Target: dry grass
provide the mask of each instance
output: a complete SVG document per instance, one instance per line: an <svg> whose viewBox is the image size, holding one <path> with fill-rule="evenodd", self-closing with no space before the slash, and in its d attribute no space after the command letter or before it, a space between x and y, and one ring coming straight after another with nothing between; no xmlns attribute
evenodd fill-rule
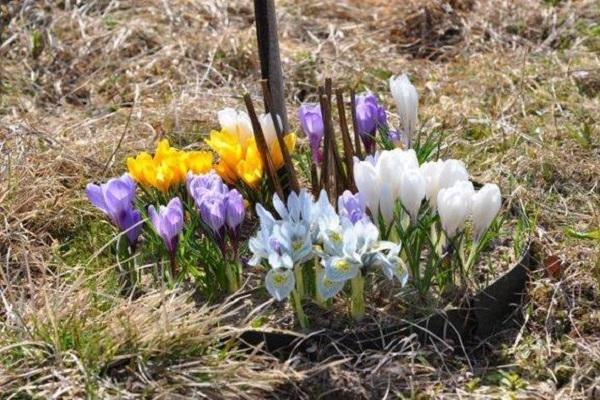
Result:
<svg viewBox="0 0 600 400"><path fill-rule="evenodd" d="M248 397L352 398L411 397L487 397L491 396L589 398L600 397L600 244L567 236L566 229L595 230L600 226L600 94L600 6L594 0L436 1L278 1L282 50L290 109L311 95L326 75L339 84L357 84L385 94L387 76L407 70L421 91L421 123L445 133L448 153L465 157L478 180L497 180L505 193L520 197L537 219L536 256L558 255L565 265L561 279L551 279L541 271L534 275L523 329L464 352L453 352L438 344L421 346L409 338L385 353L365 354L320 369L306 359L279 360L261 355L221 351L215 343L234 329L221 321L242 306L228 303L213 308L195 305L186 291L166 292L157 290L133 301L116 295L110 257L93 253L110 239L110 233L82 198L83 184L121 172L125 155L150 146L157 137L165 135L181 145L196 145L215 123L215 111L226 105L241 106L239 96L245 89L257 94L258 69L251 2L194 0L158 1L37 1L1 1L0 46L0 254L2 259L0 321L0 394L5 397Z"/></svg>

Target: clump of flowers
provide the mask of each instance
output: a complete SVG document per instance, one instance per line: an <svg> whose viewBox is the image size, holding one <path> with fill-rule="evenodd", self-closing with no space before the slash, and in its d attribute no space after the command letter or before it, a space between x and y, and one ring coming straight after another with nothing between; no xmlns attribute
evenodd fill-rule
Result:
<svg viewBox="0 0 600 400"><path fill-rule="evenodd" d="M218 174L229 184L235 184L240 180L251 189L256 189L263 178L264 170L262 159L252 132L252 126L249 116L244 112L228 108L219 112L220 131L212 131L206 142L213 151L219 156L219 162L214 166ZM283 156L277 140L277 135L272 115L267 113L258 117L274 165L277 170L283 166ZM292 152L295 146L296 137L295 133L289 133L283 137L288 151Z"/></svg>
<svg viewBox="0 0 600 400"><path fill-rule="evenodd" d="M267 268L264 280L266 290L277 301L290 300L302 327L310 325L303 306L309 301L327 309L340 298L345 301L353 318L359 320L365 315L366 301L382 279L399 282L394 287L404 291L412 290L423 300L434 291L441 295L449 294L457 284L465 284L480 253L489 241L502 202L499 187L489 182L477 190L461 160L433 157L438 144L429 137L421 142L417 116L418 94L406 75L390 79L390 87L400 118L398 129L390 126L385 110L375 93L367 92L354 97L352 116L354 137L351 141L341 92L336 92L343 146L337 146L333 128L331 99L321 87L319 104L303 104L297 114L311 150L294 161L279 146L281 139L290 153L294 150L296 139L294 132L281 137L280 120L268 113L257 116L249 96L245 97L252 120L245 112L227 108L218 113L220 130L211 132L206 143L218 157L216 165L209 151L185 151L170 147L168 140L159 141L154 156L144 152L127 160L128 173L100 185L89 184L86 189L88 198L126 238L126 255L135 261L129 266L129 287L139 281L136 255L155 264L155 277L172 285L190 279L210 300L224 292L235 293L242 284L242 260L249 259L247 265ZM294 169L304 158L310 164L302 181L311 181L312 188L301 188ZM257 219L259 228L248 233ZM136 181L142 190L138 197Z"/></svg>
<svg viewBox="0 0 600 400"><path fill-rule="evenodd" d="M163 139L158 143L154 157L144 151L135 157L131 157L127 159L127 165L130 175L135 181L144 186L154 188L164 193L170 189L184 183L188 172L199 174L207 172L212 168L212 164L213 158L211 152L201 151L184 151L171 147L167 139Z"/></svg>
<svg viewBox="0 0 600 400"><path fill-rule="evenodd" d="M249 246L253 256L248 264L257 266L265 261L270 269L265 278L266 288L275 299L282 300L291 296L300 322L304 327L309 324L303 310L302 301L308 297L320 301L331 299L343 289L347 282L351 281L351 314L358 320L364 315L364 276L371 269L378 266L389 271L397 271L387 277L400 276L401 282L405 282L397 254L398 246L379 240L379 231L366 214L360 196L345 192L338 201L339 214L329 201L326 192L322 190L317 202L305 189L298 194L290 193L286 204L278 196L274 196L273 206L278 214L277 218L260 204L255 207L260 223L260 228L256 235L250 239ZM305 284L306 277L314 281L312 285ZM309 285L315 288L311 293L308 289Z"/></svg>
<svg viewBox="0 0 600 400"><path fill-rule="evenodd" d="M187 183L188 191L193 200L202 222L204 233L210 236L217 244L223 258L230 259L234 263L225 267L227 286L230 292L234 292L239 288L241 271L239 265L235 263L238 257L240 229L245 217L245 203L240 193L235 189L229 189L215 172L198 176L190 174Z"/></svg>

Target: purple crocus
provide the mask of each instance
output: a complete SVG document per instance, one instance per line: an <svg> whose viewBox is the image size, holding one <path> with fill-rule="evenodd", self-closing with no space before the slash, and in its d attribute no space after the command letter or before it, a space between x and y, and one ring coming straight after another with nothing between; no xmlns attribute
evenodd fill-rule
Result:
<svg viewBox="0 0 600 400"><path fill-rule="evenodd" d="M313 162L320 165L322 158L321 143L324 136L324 124L320 106L319 104L305 103L300 106L299 111L299 119L303 131L309 140Z"/></svg>
<svg viewBox="0 0 600 400"><path fill-rule="evenodd" d="M177 247L179 236L183 228L184 218L181 200L177 197L175 197L165 206L160 205L158 213L153 205L150 205L148 209L148 214L154 228L162 239L170 255L173 256Z"/></svg>
<svg viewBox="0 0 600 400"><path fill-rule="evenodd" d="M188 175L188 190L196 205L202 220L210 229L222 248L225 244L225 233L229 233L231 240L236 243L238 234L239 228L245 216L244 202L240 193L235 189L229 190L227 186L215 172L211 172L200 176Z"/></svg>
<svg viewBox="0 0 600 400"><path fill-rule="evenodd" d="M222 228L225 226L227 209L226 204L226 195L216 191L204 193L198 206L200 215L204 223L208 225L213 232L218 238L222 238Z"/></svg>
<svg viewBox="0 0 600 400"><path fill-rule="evenodd" d="M353 224L357 223L358 221L365 220L369 218L366 213L366 204L363 198L360 193L354 194L347 189L338 199L338 210L340 217L348 219Z"/></svg>
<svg viewBox="0 0 600 400"><path fill-rule="evenodd" d="M245 217L245 208L244 201L242 195L235 189L231 189L227 195L226 202L226 223L231 233L236 238L238 233L239 228Z"/></svg>
<svg viewBox="0 0 600 400"><path fill-rule="evenodd" d="M100 185L92 184L88 184L86 188L86 194L90 202L97 208L103 212L120 231L126 232L131 249L135 249L142 226L140 213L134 208L133 203L135 196L136 184L128 174L125 174L120 177L111 179L106 183Z"/></svg>
<svg viewBox="0 0 600 400"><path fill-rule="evenodd" d="M387 124L387 120L385 110L379 103L376 96L372 92L368 92L356 96L355 110L356 114L356 121L359 134L364 145L367 154L372 154L375 150L375 137L378 126L384 126Z"/></svg>
<svg viewBox="0 0 600 400"><path fill-rule="evenodd" d="M188 191L196 203L197 207L199 207L204 195L215 192L225 195L228 191L227 187L220 177L213 170L211 172L201 175L188 174L187 185Z"/></svg>

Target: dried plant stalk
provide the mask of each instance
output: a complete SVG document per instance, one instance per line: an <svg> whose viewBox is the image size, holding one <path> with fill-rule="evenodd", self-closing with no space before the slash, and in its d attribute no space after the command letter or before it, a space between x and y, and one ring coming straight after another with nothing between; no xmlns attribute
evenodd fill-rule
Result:
<svg viewBox="0 0 600 400"><path fill-rule="evenodd" d="M362 158L361 144L360 139L360 135L358 131L357 119L356 114L356 96L353 88L351 91L351 111L353 127L355 145L355 150L354 152L357 157Z"/></svg>
<svg viewBox="0 0 600 400"><path fill-rule="evenodd" d="M344 149L344 160L346 165L347 181L347 187L353 191L356 191L353 173L353 158L354 154L346 117L342 90L338 89L336 92L336 97L340 127L342 135L342 141Z"/></svg>
<svg viewBox="0 0 600 400"><path fill-rule="evenodd" d="M273 120L277 138L284 161L284 165L289 181L290 187L294 192L299 193L300 189L300 185L298 179L290 154L284 140L285 131L283 133L279 122L276 118L277 114L271 114ZM265 112L270 112L273 99L272 98L268 82L265 78L261 82L265 107Z"/></svg>
<svg viewBox="0 0 600 400"><path fill-rule="evenodd" d="M265 172L266 173L270 188L282 198L284 198L283 190L279 181L268 147L251 98L249 94L245 94L244 99L252 125L257 147L262 159Z"/></svg>

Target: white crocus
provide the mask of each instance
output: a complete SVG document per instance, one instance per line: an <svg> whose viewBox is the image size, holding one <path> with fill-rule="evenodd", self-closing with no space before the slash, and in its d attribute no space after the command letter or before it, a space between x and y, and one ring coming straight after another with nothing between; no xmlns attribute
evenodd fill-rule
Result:
<svg viewBox="0 0 600 400"><path fill-rule="evenodd" d="M455 183L453 187L441 189L438 194L437 199L438 214L439 214L443 230L449 238L453 237L463 228L466 221L471 213L471 208L474 191L472 183L467 181L460 181Z"/></svg>
<svg viewBox="0 0 600 400"><path fill-rule="evenodd" d="M269 113L259 115L259 120L263 134L268 145L271 150L273 145L277 142L277 135L273 119L271 113ZM277 118L280 128L281 126L281 120L278 115Z"/></svg>
<svg viewBox="0 0 600 400"><path fill-rule="evenodd" d="M433 210L437 210L437 195L439 191L439 176L444 164L443 160L438 160L434 161L430 161L426 162L421 165L420 169L425 179L426 183L426 197L430 204Z"/></svg>
<svg viewBox="0 0 600 400"><path fill-rule="evenodd" d="M374 164L367 160L361 161L355 159L353 169L353 173L358 191L359 191L365 200L367 206L376 218L379 207L380 188L381 184L378 172Z"/></svg>
<svg viewBox="0 0 600 400"><path fill-rule="evenodd" d="M390 78L390 90L395 101L400 119L402 132L408 136L409 142L416 129L418 118L418 101L419 97L416 89L412 84L406 74Z"/></svg>
<svg viewBox="0 0 600 400"><path fill-rule="evenodd" d="M437 210L437 197L440 189L451 187L458 181L467 181L469 177L468 173L463 163L458 160L451 159L443 161L444 160L431 161L423 163L420 168L426 182L426 197L434 211Z"/></svg>
<svg viewBox="0 0 600 400"><path fill-rule="evenodd" d="M487 230L499 211L501 206L501 194L497 184L486 184L473 196L472 205L473 235L473 241L478 242Z"/></svg>
<svg viewBox="0 0 600 400"><path fill-rule="evenodd" d="M355 158L354 169L355 182L358 190L364 198L367 205L376 219L380 212L385 223L388 224L392 221L396 201L400 195L401 178L403 170L418 169L418 161L414 150L407 150L396 149L380 152L375 160L370 160L360 161Z"/></svg>
<svg viewBox="0 0 600 400"><path fill-rule="evenodd" d="M422 201L425 197L426 193L426 182L421 171L418 169L408 169L401 173L400 188L400 200L403 206L410 216L413 224L416 224L417 218Z"/></svg>
<svg viewBox="0 0 600 400"><path fill-rule="evenodd" d="M218 112L218 118L221 129L229 133L237 136L242 143L254 136L250 119L247 113L243 111L238 111L232 108L224 108Z"/></svg>
<svg viewBox="0 0 600 400"><path fill-rule="evenodd" d="M452 187L456 182L469 180L469 175L463 162L459 160L453 159L449 159L444 161L444 165L440 172L439 179L439 187L440 189Z"/></svg>

